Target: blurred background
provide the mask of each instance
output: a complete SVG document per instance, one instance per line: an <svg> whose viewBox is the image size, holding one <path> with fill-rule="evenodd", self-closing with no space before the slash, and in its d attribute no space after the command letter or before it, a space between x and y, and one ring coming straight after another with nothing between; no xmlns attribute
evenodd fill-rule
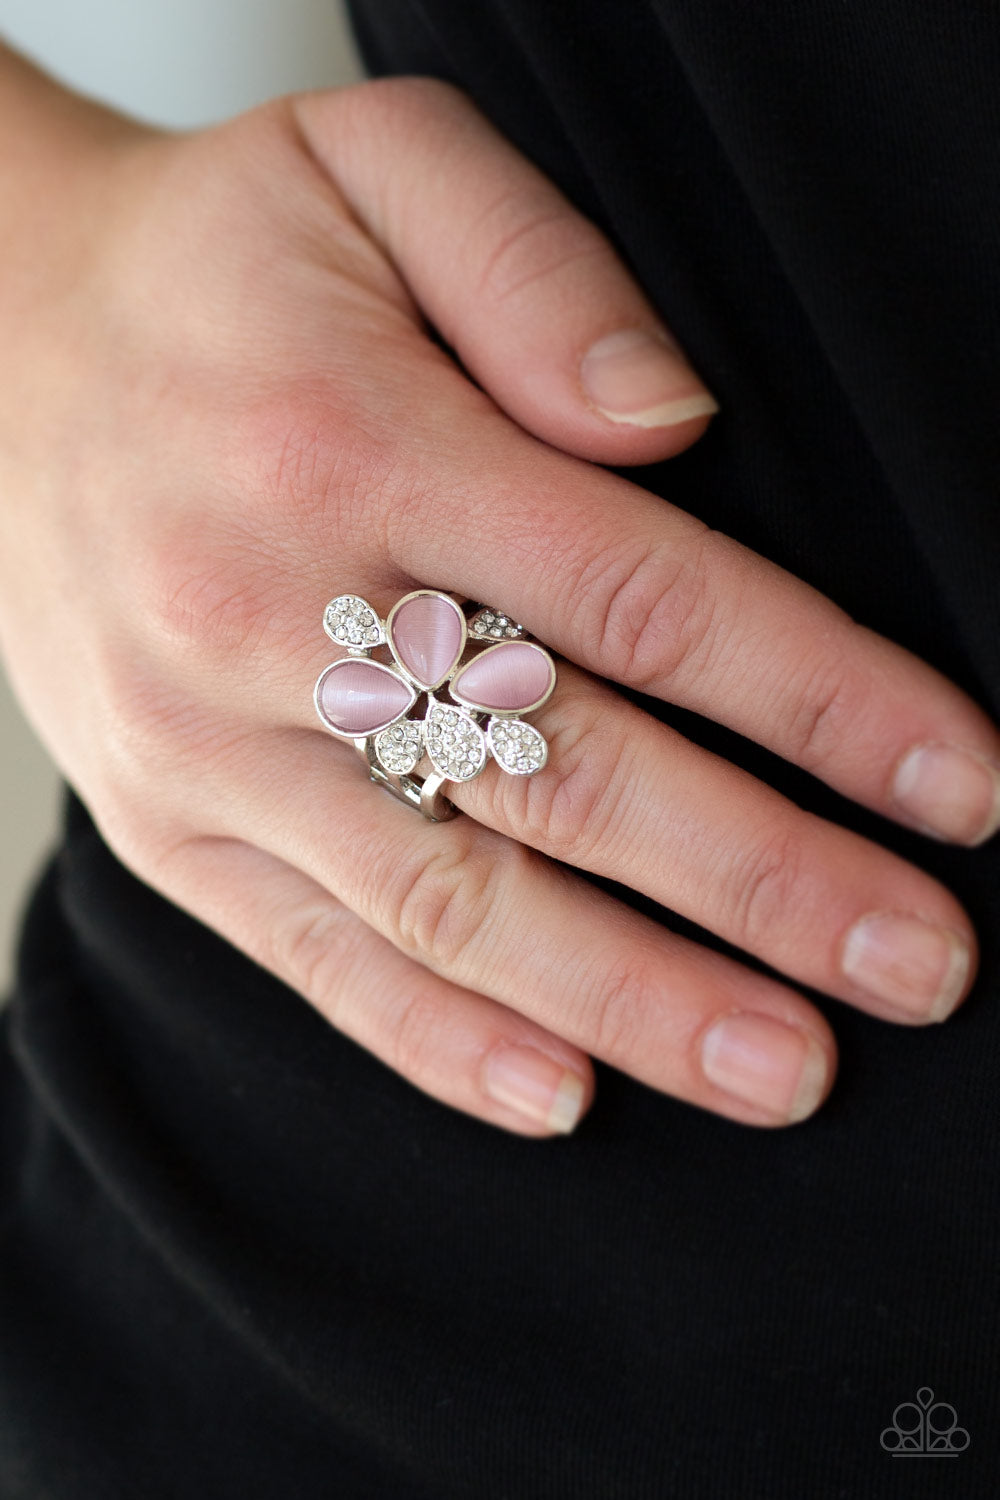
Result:
<svg viewBox="0 0 1000 1500"><path fill-rule="evenodd" d="M278 94L305 88L349 84L362 76L339 0L86 0L0 0L0 36L69 84L147 120L168 126L189 127L224 118ZM55 836L59 807L57 772L25 721L0 671L0 998L8 985L16 930L26 892Z"/></svg>

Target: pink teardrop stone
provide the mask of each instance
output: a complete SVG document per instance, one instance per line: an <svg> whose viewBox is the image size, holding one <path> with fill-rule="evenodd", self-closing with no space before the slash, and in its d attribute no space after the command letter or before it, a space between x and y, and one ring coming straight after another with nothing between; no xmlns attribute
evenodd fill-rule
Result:
<svg viewBox="0 0 1000 1500"><path fill-rule="evenodd" d="M381 664L365 659L347 658L333 664L321 678L316 697L321 716L338 733L354 738L365 737L384 729L413 705L417 695L399 675Z"/></svg>
<svg viewBox="0 0 1000 1500"><path fill-rule="evenodd" d="M462 651L464 618L456 604L441 595L425 594L403 600L393 612L389 627L390 638L397 658L416 681L427 689L439 684L453 668Z"/></svg>
<svg viewBox="0 0 1000 1500"><path fill-rule="evenodd" d="M543 649L531 643L519 641L510 641L491 647L475 658L453 679L450 690L455 698L478 708L508 712L527 710L547 695L555 680L554 663Z"/></svg>

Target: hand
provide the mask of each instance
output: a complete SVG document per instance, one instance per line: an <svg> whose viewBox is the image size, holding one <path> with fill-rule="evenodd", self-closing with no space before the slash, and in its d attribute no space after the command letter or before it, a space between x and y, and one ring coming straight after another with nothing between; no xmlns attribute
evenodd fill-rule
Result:
<svg viewBox="0 0 1000 1500"><path fill-rule="evenodd" d="M678 937L544 857L603 874L678 911L801 983L904 1025L943 1018L969 988L975 941L966 914L938 883L880 847L804 811L620 698L619 681L729 724L868 807L940 836L974 844L996 825L998 734L978 708L925 664L853 623L811 588L597 464L651 463L700 437L714 404L605 240L448 85L397 79L277 102L217 129L171 138L95 117L52 128L18 187L19 233L0 283L5 401L0 418L3 560L0 630L14 682L37 729L117 854L133 871L299 991L331 1022L436 1098L517 1133L568 1130L593 1096L592 1054L657 1088L751 1125L786 1124L813 1111L832 1083L836 1046L823 1016L792 988ZM345 589L362 593L383 613L406 590L435 586L502 608L565 657L555 695L533 719L551 743L547 769L523 781L492 771L453 793L468 816L434 826L367 784L352 752L317 725L311 686L334 654L319 627L323 605ZM426 316L469 371L427 336Z"/></svg>

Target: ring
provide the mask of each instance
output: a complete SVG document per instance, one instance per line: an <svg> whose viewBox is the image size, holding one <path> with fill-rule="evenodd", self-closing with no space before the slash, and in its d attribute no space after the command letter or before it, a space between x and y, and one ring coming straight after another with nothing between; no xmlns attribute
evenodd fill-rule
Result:
<svg viewBox="0 0 1000 1500"><path fill-rule="evenodd" d="M555 687L556 675L553 659L543 647L526 639L524 629L496 608L475 606L469 616L450 594L422 588L400 598L383 621L368 601L355 594L342 594L325 606L323 629L348 654L324 669L315 684L314 701L321 722L336 737L353 743L372 780L434 821L443 821L459 812L441 791L446 782L469 782L483 771L490 756L507 775L528 776L543 769L549 747L540 732L521 717L544 705ZM390 662L375 661L373 653L383 647L391 654ZM422 713L411 713L423 695L427 698Z"/></svg>

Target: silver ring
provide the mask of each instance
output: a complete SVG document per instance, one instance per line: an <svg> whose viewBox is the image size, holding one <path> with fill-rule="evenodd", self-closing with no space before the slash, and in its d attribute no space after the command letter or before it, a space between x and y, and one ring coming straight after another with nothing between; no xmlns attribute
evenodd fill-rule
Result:
<svg viewBox="0 0 1000 1500"><path fill-rule="evenodd" d="M323 611L323 628L347 654L321 671L313 697L321 723L336 737L352 742L373 781L435 822L450 818L459 811L442 793L446 782L469 782L482 773L491 757L507 775L533 775L546 765L548 746L540 732L521 717L544 705L554 689L557 675L552 657L541 645L527 639L524 629L495 607L477 607L469 615L451 594L423 588L401 597L383 621L368 601L355 594L340 594ZM384 648L390 659L379 662L373 653Z"/></svg>

